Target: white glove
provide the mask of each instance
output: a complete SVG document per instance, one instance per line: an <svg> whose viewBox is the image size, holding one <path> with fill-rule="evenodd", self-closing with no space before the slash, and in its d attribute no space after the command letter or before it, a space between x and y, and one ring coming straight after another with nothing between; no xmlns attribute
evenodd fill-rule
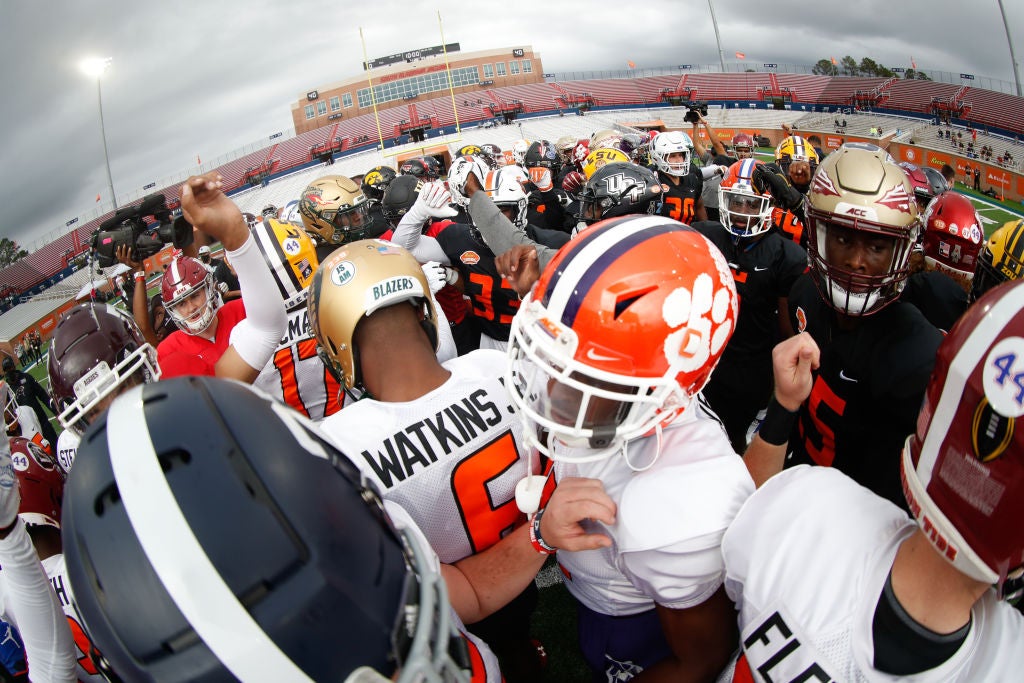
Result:
<svg viewBox="0 0 1024 683"><path fill-rule="evenodd" d="M458 212L449 205L452 203L452 195L446 187L444 183L439 181L434 181L425 184L418 196L417 203L422 202L431 217L439 218L456 216Z"/></svg>
<svg viewBox="0 0 1024 683"><path fill-rule="evenodd" d="M21 501L20 490L10 454L9 442L5 436L0 439L0 488L0 528L7 528L13 524L17 516Z"/></svg>
<svg viewBox="0 0 1024 683"><path fill-rule="evenodd" d="M425 263L421 266L427 280L431 293L436 293L447 284L454 285L458 277L458 272L454 269L448 267L436 261L430 261Z"/></svg>
<svg viewBox="0 0 1024 683"><path fill-rule="evenodd" d="M489 169L481 159L471 155L467 155L454 160L448 172L447 184L455 203L461 206L468 206L469 198L465 193L465 186L470 174L475 174L479 184L482 188Z"/></svg>

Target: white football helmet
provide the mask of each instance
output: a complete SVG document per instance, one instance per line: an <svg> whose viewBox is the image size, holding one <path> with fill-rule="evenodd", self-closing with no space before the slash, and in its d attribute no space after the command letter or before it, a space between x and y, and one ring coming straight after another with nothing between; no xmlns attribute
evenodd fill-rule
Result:
<svg viewBox="0 0 1024 683"><path fill-rule="evenodd" d="M525 170L518 166L506 166L488 173L484 182L484 189L488 195L499 209L512 207L512 215L510 219L517 227L525 228L527 221L527 194L524 189L524 184L529 181L529 177Z"/></svg>
<svg viewBox="0 0 1024 683"><path fill-rule="evenodd" d="M523 139L519 139L514 142L512 148L513 159L515 164L520 165L525 164L525 157L530 145L530 141Z"/></svg>
<svg viewBox="0 0 1024 683"><path fill-rule="evenodd" d="M672 176L684 176L689 173L691 160L693 152L693 144L691 138L683 131L669 131L657 134L650 146L650 157L660 171ZM670 155L681 153L684 157L669 161Z"/></svg>

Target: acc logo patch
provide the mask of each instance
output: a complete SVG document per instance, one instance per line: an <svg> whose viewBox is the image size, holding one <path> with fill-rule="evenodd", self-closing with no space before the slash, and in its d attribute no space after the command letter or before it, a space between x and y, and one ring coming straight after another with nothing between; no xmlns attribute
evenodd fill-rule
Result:
<svg viewBox="0 0 1024 683"><path fill-rule="evenodd" d="M333 283L338 286L345 285L354 278L356 271L355 267L350 261L343 261L332 269L330 276Z"/></svg>
<svg viewBox="0 0 1024 683"><path fill-rule="evenodd" d="M479 254L471 250L463 252L460 256L460 261L467 265L473 265L477 264L481 260Z"/></svg>

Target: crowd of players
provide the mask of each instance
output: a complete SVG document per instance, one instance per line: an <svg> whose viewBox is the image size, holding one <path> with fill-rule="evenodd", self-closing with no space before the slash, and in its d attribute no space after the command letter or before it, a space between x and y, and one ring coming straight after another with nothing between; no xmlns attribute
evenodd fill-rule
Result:
<svg viewBox="0 0 1024 683"><path fill-rule="evenodd" d="M42 681L401 680L536 681L552 657L530 635L538 571L552 554L576 603L579 652L596 680L1010 680L1024 652L1024 623L1012 604L1024 583L1024 443L1014 424L1024 410L1023 220L1004 225L986 240L973 205L934 170L900 165L874 144L850 143L827 155L799 135L786 135L768 162L756 158L753 138L739 133L727 149L702 118L691 130L642 135L602 129L590 137L462 147L447 170L432 156L313 181L292 205L244 216L222 191L217 175L192 178L182 187L182 209L197 238L164 269L156 298L147 299L145 266L126 248L116 255L134 269L129 313L108 305L81 304L61 316L48 351L50 390L63 430L55 440L43 432L13 362L0 386L9 440L0 447L0 614L8 624L0 655L8 676ZM232 281L215 277L209 246L220 242Z"/></svg>

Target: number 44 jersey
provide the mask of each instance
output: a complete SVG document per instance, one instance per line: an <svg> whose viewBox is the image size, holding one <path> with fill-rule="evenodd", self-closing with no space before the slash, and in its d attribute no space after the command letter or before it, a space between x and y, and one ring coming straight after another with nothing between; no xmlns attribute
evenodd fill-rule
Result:
<svg viewBox="0 0 1024 683"><path fill-rule="evenodd" d="M398 503L407 510L444 563L451 563L487 549L525 519L515 503L515 484L526 475L527 456L521 453L521 428L501 379L506 361L505 353L493 350L478 350L443 363L452 374L443 385L411 402L389 403L364 398L320 423L338 446L378 486L384 498Z"/></svg>

